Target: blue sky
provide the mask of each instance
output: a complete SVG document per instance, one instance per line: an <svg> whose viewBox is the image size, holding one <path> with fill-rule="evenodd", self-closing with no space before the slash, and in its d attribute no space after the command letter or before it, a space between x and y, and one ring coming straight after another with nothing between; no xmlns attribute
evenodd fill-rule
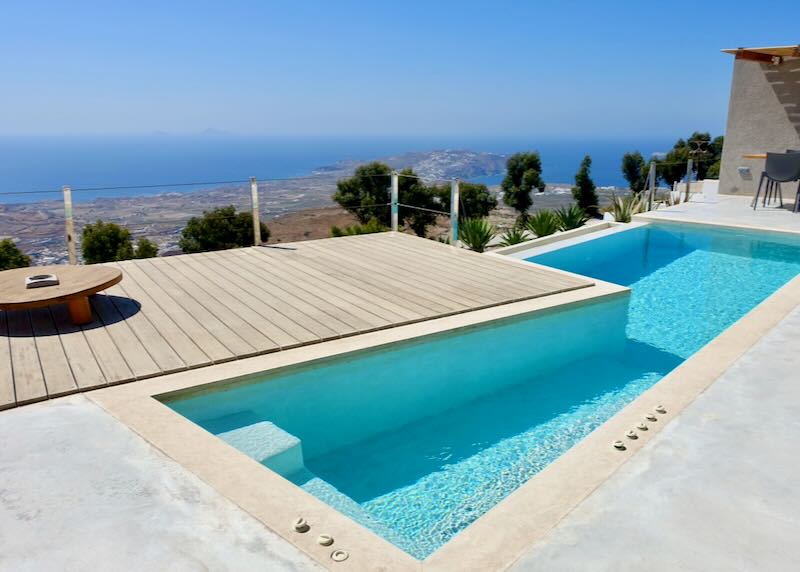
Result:
<svg viewBox="0 0 800 572"><path fill-rule="evenodd" d="M0 134L195 133L211 128L239 134L359 136L421 135L593 137L685 134L695 129L723 132L733 58L718 51L727 47L800 43L800 3L763 1L740 11L734 2L522 1L282 2L79 2L0 1Z"/></svg>

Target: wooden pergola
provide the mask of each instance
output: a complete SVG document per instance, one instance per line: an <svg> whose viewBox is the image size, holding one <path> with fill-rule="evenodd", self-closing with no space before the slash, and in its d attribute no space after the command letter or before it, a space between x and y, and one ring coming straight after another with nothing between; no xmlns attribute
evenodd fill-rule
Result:
<svg viewBox="0 0 800 572"><path fill-rule="evenodd" d="M800 57L800 45L792 46L780 46L766 47L723 49L724 53L735 55L736 59L742 59L777 64L782 63L784 58L791 57Z"/></svg>

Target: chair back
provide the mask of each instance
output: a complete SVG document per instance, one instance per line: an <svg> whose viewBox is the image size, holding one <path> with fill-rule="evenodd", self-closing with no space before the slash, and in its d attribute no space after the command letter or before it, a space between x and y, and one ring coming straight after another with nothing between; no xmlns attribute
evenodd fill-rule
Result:
<svg viewBox="0 0 800 572"><path fill-rule="evenodd" d="M767 153L765 168L766 173L769 178L777 182L788 182L800 179L800 153Z"/></svg>

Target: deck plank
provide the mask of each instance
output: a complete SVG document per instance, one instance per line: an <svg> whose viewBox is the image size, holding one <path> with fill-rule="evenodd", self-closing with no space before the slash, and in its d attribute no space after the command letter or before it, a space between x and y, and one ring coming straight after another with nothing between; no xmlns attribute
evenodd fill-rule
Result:
<svg viewBox="0 0 800 572"><path fill-rule="evenodd" d="M45 382L48 398L77 391L78 387L51 314L47 307L29 310L33 333Z"/></svg>
<svg viewBox="0 0 800 572"><path fill-rule="evenodd" d="M286 272L293 276L294 280L305 281L320 285L326 285L336 290L343 299L354 304L360 304L364 307L369 308L392 321L417 320L422 318L423 314L410 310L389 300L361 285L349 283L335 277L330 276L318 271L309 265L305 265L289 257L278 255L273 257L267 256L268 260L272 260L276 257L280 258ZM247 250L257 256L263 256L271 249L262 247Z"/></svg>
<svg viewBox="0 0 800 572"><path fill-rule="evenodd" d="M75 381L79 389L84 390L105 386L107 382L104 373L93 352L81 328L72 324L68 318L66 306L60 305L49 308L54 324L57 329L65 354L68 358Z"/></svg>
<svg viewBox="0 0 800 572"><path fill-rule="evenodd" d="M155 303L157 308L170 318L177 326L181 328L214 363L235 359L235 354L211 333L199 319L170 297L158 282L154 281L136 263L119 263L125 275L123 282L127 281L126 286L131 288L135 286L148 294ZM142 296L141 301L145 301Z"/></svg>
<svg viewBox="0 0 800 572"><path fill-rule="evenodd" d="M115 286L123 297L129 298L128 304L139 304L139 314L143 315L151 325L152 329L172 348L186 367L191 368L212 363L211 359L197 345L144 291L137 283L130 279ZM145 335L147 330L146 326L142 325L140 338ZM120 304L124 302L114 299L115 304Z"/></svg>
<svg viewBox="0 0 800 572"><path fill-rule="evenodd" d="M261 284L239 266L238 262L228 257L217 256L213 253L205 253L201 262L209 274L215 276L219 281L221 276L228 276L228 284L233 281L239 283L233 289L247 305L282 332L279 336L288 335L289 339L301 344L312 342L325 336L334 334L333 330L325 326L320 327L319 323L310 317L295 311L293 307L289 307L274 299L270 292L265 290Z"/></svg>
<svg viewBox="0 0 800 572"><path fill-rule="evenodd" d="M334 276L344 275L355 281L361 281L373 284L390 295L394 295L405 300L414 302L438 313L444 313L463 310L470 307L459 301L451 300L419 287L416 277L411 278L382 267L377 268L369 261L328 249L321 249L316 245L303 246L307 254L315 253L318 255L315 260L317 264L324 267Z"/></svg>
<svg viewBox="0 0 800 572"><path fill-rule="evenodd" d="M47 394L45 383L28 311L24 310L7 312L7 327L10 344L11 362L14 369L14 378L15 390L17 405L46 398Z"/></svg>
<svg viewBox="0 0 800 572"><path fill-rule="evenodd" d="M268 278L268 272L257 268L254 275L242 268L242 254L237 252L235 264L230 260L228 266L244 281L252 286L261 288L264 296L275 300L284 312L295 321L300 321L304 324L313 324L315 333L321 338L339 337L356 331L353 327L324 312L312 304L292 292L292 285L280 284Z"/></svg>
<svg viewBox="0 0 800 572"><path fill-rule="evenodd" d="M418 284L430 291L437 292L456 299L470 305L481 306L493 303L500 297L507 297L509 293L513 296L513 291L500 292L494 289L474 287L473 279L465 280L462 273L451 271L448 267L426 258L409 259L401 249L393 248L379 257L375 255L373 250L354 242L347 244L344 240L340 250L361 257L375 265L385 269L394 274L400 274L412 264L422 271L417 279Z"/></svg>
<svg viewBox="0 0 800 572"><path fill-rule="evenodd" d="M122 317L157 366L160 372L167 373L187 369L186 365L170 344L149 321L141 311L138 304L126 296L121 287L117 285L105 291L109 300L118 314Z"/></svg>
<svg viewBox="0 0 800 572"><path fill-rule="evenodd" d="M284 265L277 259L270 264L261 257L255 257L249 253L252 249L243 249L243 256L240 260L249 268L258 273L266 284L279 285L294 284L293 292L310 305L356 330L363 331L385 326L391 322L383 318L371 313L356 305L343 301L337 291L325 287L321 287L304 278L299 278L284 269Z"/></svg>
<svg viewBox="0 0 800 572"><path fill-rule="evenodd" d="M280 345L257 327L259 317L247 306L225 289L220 287L213 281L206 278L198 257L182 257L170 257L158 262L161 271L174 277L183 276L187 283L191 283L198 300L202 300L203 306L207 308L244 339L253 347L256 353L260 353L278 349Z"/></svg>
<svg viewBox="0 0 800 572"><path fill-rule="evenodd" d="M268 303L259 285L254 288L236 278L230 269L216 265L213 258L208 258L210 252L194 257L195 265L193 271L204 275L215 287L233 298L241 306L243 314L247 317L251 324L272 340L280 347L290 347L318 339L318 336L277 310L275 306Z"/></svg>
<svg viewBox="0 0 800 572"><path fill-rule="evenodd" d="M11 359L10 342L6 322L6 311L0 311L0 409L10 407L16 404L12 363Z"/></svg>

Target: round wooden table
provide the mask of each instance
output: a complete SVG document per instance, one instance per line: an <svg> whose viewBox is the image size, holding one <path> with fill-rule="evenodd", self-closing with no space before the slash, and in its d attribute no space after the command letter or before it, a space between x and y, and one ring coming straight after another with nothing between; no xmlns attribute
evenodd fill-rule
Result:
<svg viewBox="0 0 800 572"><path fill-rule="evenodd" d="M67 304L71 321L78 326L93 321L88 296L109 288L122 280L122 273L119 269L100 265L79 266L71 265L54 265L52 266L40 266L0 271L0 310L23 310L63 303ZM58 285L35 288L26 288L26 276L53 274L60 280Z"/></svg>

